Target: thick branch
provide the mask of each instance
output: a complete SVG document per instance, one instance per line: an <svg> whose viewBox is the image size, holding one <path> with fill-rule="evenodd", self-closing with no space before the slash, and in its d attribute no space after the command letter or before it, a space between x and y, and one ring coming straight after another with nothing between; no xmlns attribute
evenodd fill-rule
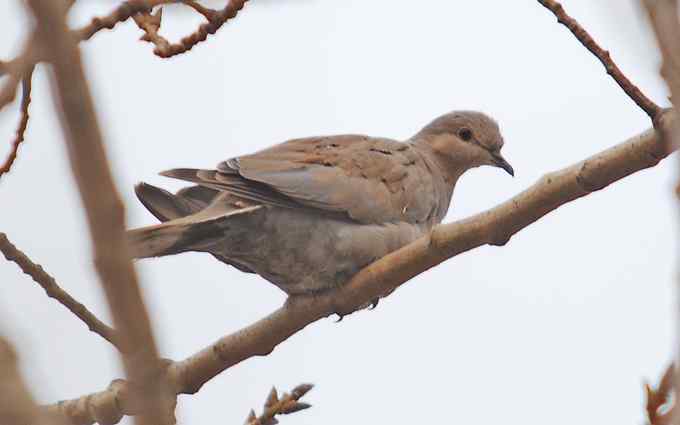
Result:
<svg viewBox="0 0 680 425"><path fill-rule="evenodd" d="M5 339L0 338L0 423L9 425L36 424L47 424L46 418L35 403L26 386L19 372L16 355L13 349Z"/></svg>
<svg viewBox="0 0 680 425"><path fill-rule="evenodd" d="M646 9L655 34L658 42L659 48L662 54L662 61L661 74L667 82L672 94L672 99L680 99L680 24L678 20L678 3L674 0L643 0L642 2Z"/></svg>
<svg viewBox="0 0 680 425"><path fill-rule="evenodd" d="M655 33L662 56L661 74L666 81L671 93L671 99L674 104L680 99L680 24L678 21L678 5L676 0L643 0L642 2L648 13L652 27ZM673 131L666 135L666 139L669 143L673 143L677 146L679 142L680 130L676 127Z"/></svg>
<svg viewBox="0 0 680 425"><path fill-rule="evenodd" d="M568 28L581 43L585 47L598 58L605 68L607 72L623 90L639 107L645 111L650 118L654 120L659 113L661 108L650 99L634 84L627 78L611 58L609 51L603 49L577 21L568 15L561 4L554 0L538 0L541 4L552 12L557 18L559 22Z"/></svg>
<svg viewBox="0 0 680 425"><path fill-rule="evenodd" d="M70 34L65 21L65 3L61 1L27 0L36 18L40 42L44 44L54 71L52 89L61 117L62 125L74 176L85 208L93 245L96 267L110 307L115 327L120 332L119 336L124 352L135 354L123 356L123 362L127 376L138 385L144 386L146 391L142 391L143 404L148 403L148 413L140 417L140 424L162 424L174 422L173 412L161 404L161 389L166 390L166 386L157 379L152 379L160 365L148 315L142 300L135 272L132 266L124 233L124 208L114 184L103 147L103 141L75 39Z"/></svg>
<svg viewBox="0 0 680 425"><path fill-rule="evenodd" d="M492 209L460 221L435 227L432 233L373 263L361 271L344 288L318 296L290 298L285 305L268 316L245 328L225 337L186 359L171 364L167 370L168 380L178 393L195 393L204 384L223 371L249 358L268 354L279 344L312 322L334 313L347 314L379 297L389 293L413 277L453 256L486 244L503 245L516 233L562 205L601 189L633 173L653 166L670 154L657 131L651 129L629 140L564 169L546 175L530 188ZM95 407L87 395L52 407L72 417L77 412L81 419L94 409L115 409L126 404L125 392L118 389L114 398L108 390L98 394L98 399L109 402ZM675 122L674 113L666 110L657 121L660 131L667 129ZM122 415L131 413L123 407L118 410ZM110 404L117 399L119 404Z"/></svg>
<svg viewBox="0 0 680 425"><path fill-rule="evenodd" d="M680 23L678 19L678 0L642 0L642 4L647 10L662 56L661 74L665 80L671 92L671 99L674 105L680 100ZM657 425L677 423L680 419L680 411L677 407L678 403L676 388L680 388L680 368L675 368L674 372L670 367L661 382L659 391L655 393L647 386L648 400L647 408L650 424ZM680 146L680 128L677 122L673 129L666 134L666 139L669 144L676 147ZM680 312L676 312L676 343L680 342ZM661 406L665 404L669 399L673 399L673 408L664 413L659 412ZM676 285L676 303L680 298L680 285ZM676 349L676 363L680 365L680 350ZM676 187L676 195L680 196L680 183ZM659 402L656 406L654 401Z"/></svg>
<svg viewBox="0 0 680 425"><path fill-rule="evenodd" d="M47 273L40 265L35 263L27 256L12 244L4 233L0 233L0 252L2 252L7 260L16 263L24 273L28 275L43 288L47 295L60 303L87 325L88 329L97 334L109 342L120 350L121 348L119 340L115 330L111 328L100 320L82 304L76 300L60 287L52 276Z"/></svg>

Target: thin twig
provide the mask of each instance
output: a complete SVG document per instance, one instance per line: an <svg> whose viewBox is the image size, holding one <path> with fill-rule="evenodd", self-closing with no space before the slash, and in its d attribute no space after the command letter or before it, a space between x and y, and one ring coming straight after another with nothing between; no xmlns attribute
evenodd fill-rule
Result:
<svg viewBox="0 0 680 425"><path fill-rule="evenodd" d="M181 0L182 4L183 4L193 9L197 12L204 16L208 21L212 21L216 19L218 12L212 9L205 7L199 3L193 0Z"/></svg>
<svg viewBox="0 0 680 425"><path fill-rule="evenodd" d="M603 49L581 25L574 19L568 15L561 4L554 0L538 0L540 4L551 11L557 18L558 22L567 27L579 41L586 48L597 57L604 66L607 72L633 101L653 120L657 117L660 112L661 108L650 99L629 79L624 74L612 59L609 51Z"/></svg>
<svg viewBox="0 0 680 425"><path fill-rule="evenodd" d="M659 134L672 126L675 119L672 111L665 111L658 121L657 130L651 129L622 143L562 170L545 175L540 181L523 192L494 208L463 220L436 227L429 236L421 238L373 263L362 270L344 287L332 292L315 296L290 298L284 306L249 326L224 337L182 361L171 363L166 371L169 385L179 393L192 394L221 372L251 357L267 355L279 344L311 323L334 313L346 314L395 289L413 277L438 264L461 253L487 244L498 245L506 243L510 237L559 207L611 184L633 173L654 166L670 154ZM90 412L101 411L117 412L121 415L138 413L126 407L130 401L127 382L116 380L116 385L108 390L66 401L50 406L51 411L58 411L74 424L88 424L95 420Z"/></svg>
<svg viewBox="0 0 680 425"><path fill-rule="evenodd" d="M34 67L31 67L22 82L22 100L20 108L20 112L21 116L20 121L15 138L12 143L10 151L4 164L0 165L0 177L4 174L10 171L11 168L16 159L19 147L24 140L24 136L29 120L29 111L28 111L31 100L32 78Z"/></svg>
<svg viewBox="0 0 680 425"><path fill-rule="evenodd" d="M274 418L278 415L282 415L294 413L303 410L308 409L312 405L298 401L313 388L313 384L301 384L296 387L289 393L284 393L280 399L276 388L272 388L264 404L264 412L258 417L253 410L250 411L246 420L245 425L275 425L279 422Z"/></svg>
<svg viewBox="0 0 680 425"><path fill-rule="evenodd" d="M124 352L135 354L122 356L124 368L129 379L136 385L142 387L140 404L145 411L135 421L140 425L161 425L175 423L174 413L175 395L158 372L162 366L153 336L149 317L143 302L124 233L125 227L124 207L115 187L104 149L104 144L77 44L66 24L65 12L66 4L62 1L26 0L35 17L40 32L40 41L44 46L54 70L52 85L53 98L61 115L62 127L72 170L84 205L93 247L96 266Z"/></svg>
<svg viewBox="0 0 680 425"><path fill-rule="evenodd" d="M136 15L133 18L138 27L143 30L145 34L141 39L148 42L152 43L160 49L165 49L169 48L170 44L167 40L159 34L159 32L162 20L162 7L154 14L147 12L143 12Z"/></svg>
<svg viewBox="0 0 680 425"><path fill-rule="evenodd" d="M192 0L127 0L105 16L92 18L88 24L71 32L77 41L83 41L88 40L103 29L113 29L116 25L140 14L149 14L154 7L178 2L184 4L204 16L208 21L191 34L181 39L179 43L172 44L159 34L157 30L139 25L146 32L143 40L151 42L157 47L153 51L158 57L167 58L187 52L196 45L207 39L208 35L216 32L229 20L235 17L248 0L230 0L222 10L213 10L205 7ZM33 66L44 60L45 52L40 49L32 37L27 43L26 47L20 55L11 61L0 61L0 76L10 75L0 90L0 110L13 101L19 84ZM75 1L69 0L67 6L71 5Z"/></svg>
<svg viewBox="0 0 680 425"><path fill-rule="evenodd" d="M162 4L174 2L174 0L130 0L124 2L112 11L107 16L92 18L89 24L77 30L74 30L74 34L78 40L84 41L89 39L98 32L104 29L113 29L117 24L125 21L138 13L151 10L154 6Z"/></svg>
<svg viewBox="0 0 680 425"><path fill-rule="evenodd" d="M198 29L189 35L183 38L177 43L170 43L163 37L158 34L158 29L160 25L160 18L157 26L153 25L141 25L137 22L139 27L146 32L146 36L142 38L147 41L151 42L155 45L154 54L163 58L169 58L186 52L207 39L208 35L216 33L226 22L236 17L238 13L245 5L248 0L230 0L224 8L220 10L214 10L206 8L195 2L190 0L180 0L180 3L184 4L202 14L209 22L200 25ZM147 23L143 19L142 23Z"/></svg>
<svg viewBox="0 0 680 425"><path fill-rule="evenodd" d="M87 326L89 330L97 334L120 350L122 348L115 330L104 323L99 319L81 303L76 300L60 287L52 276L47 273L40 265L35 263L25 254L10 242L5 233L0 233L0 250L8 261L16 263L24 273L28 275L43 288L47 296L54 299L65 307L82 321Z"/></svg>
<svg viewBox="0 0 680 425"><path fill-rule="evenodd" d="M11 73L4 83L0 89L0 111L6 106L13 102L16 96L17 88L21 80L22 76L21 71L16 73Z"/></svg>
<svg viewBox="0 0 680 425"><path fill-rule="evenodd" d="M36 63L35 59L38 55L39 47L35 40L36 38L34 34L28 41L22 53L12 61L4 62L0 68L0 77L7 75L6 81L0 89L0 111L15 99L18 86L22 80L26 79L29 73L33 72L34 67Z"/></svg>
<svg viewBox="0 0 680 425"><path fill-rule="evenodd" d="M673 380L674 372L674 366L671 364L666 370L658 385L654 387L647 383L645 384L646 402L646 409L649 425L671 425L671 420L677 409L677 397Z"/></svg>

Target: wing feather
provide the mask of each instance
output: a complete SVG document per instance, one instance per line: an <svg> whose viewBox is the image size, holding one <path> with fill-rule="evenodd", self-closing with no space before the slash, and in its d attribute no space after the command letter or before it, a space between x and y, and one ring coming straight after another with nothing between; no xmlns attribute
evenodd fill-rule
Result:
<svg viewBox="0 0 680 425"><path fill-rule="evenodd" d="M432 161L410 144L358 135L343 135L292 140L253 154L229 159L218 164L215 170L175 169L160 174L189 181L214 189L227 191L243 198L270 205L291 208L305 208L343 214L354 220L364 223L378 223L404 221L419 222L441 218L446 211L450 195L439 193L445 185L438 174L433 172Z"/></svg>

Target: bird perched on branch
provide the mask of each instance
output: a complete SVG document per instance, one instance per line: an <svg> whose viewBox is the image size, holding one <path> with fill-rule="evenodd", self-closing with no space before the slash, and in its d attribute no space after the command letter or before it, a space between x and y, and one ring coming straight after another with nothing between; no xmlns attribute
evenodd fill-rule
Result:
<svg viewBox="0 0 680 425"><path fill-rule="evenodd" d="M460 111L441 115L405 142L359 135L342 135L293 139L256 153L226 160L213 169L174 169L160 174L196 184L174 193L143 183L136 186L136 194L144 206L163 223L129 231L128 235L134 258L156 257L191 251L205 252L245 272L257 273L290 295L318 292L342 285L366 265L422 236L443 219L448 209L456 182L465 171L483 165L497 166L514 176L513 168L501 155L503 141L497 122L480 112Z"/></svg>

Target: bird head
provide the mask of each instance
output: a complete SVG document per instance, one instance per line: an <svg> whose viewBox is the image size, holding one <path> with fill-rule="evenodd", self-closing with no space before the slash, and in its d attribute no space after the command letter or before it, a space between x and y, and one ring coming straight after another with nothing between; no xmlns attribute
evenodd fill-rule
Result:
<svg viewBox="0 0 680 425"><path fill-rule="evenodd" d="M495 120L482 113L473 111L454 111L437 118L427 125L415 135L413 139L416 143L427 145L447 171L458 175L471 168L487 165L498 167L504 170L513 177L514 175L513 167L502 157L501 152L504 142L498 125Z"/></svg>

